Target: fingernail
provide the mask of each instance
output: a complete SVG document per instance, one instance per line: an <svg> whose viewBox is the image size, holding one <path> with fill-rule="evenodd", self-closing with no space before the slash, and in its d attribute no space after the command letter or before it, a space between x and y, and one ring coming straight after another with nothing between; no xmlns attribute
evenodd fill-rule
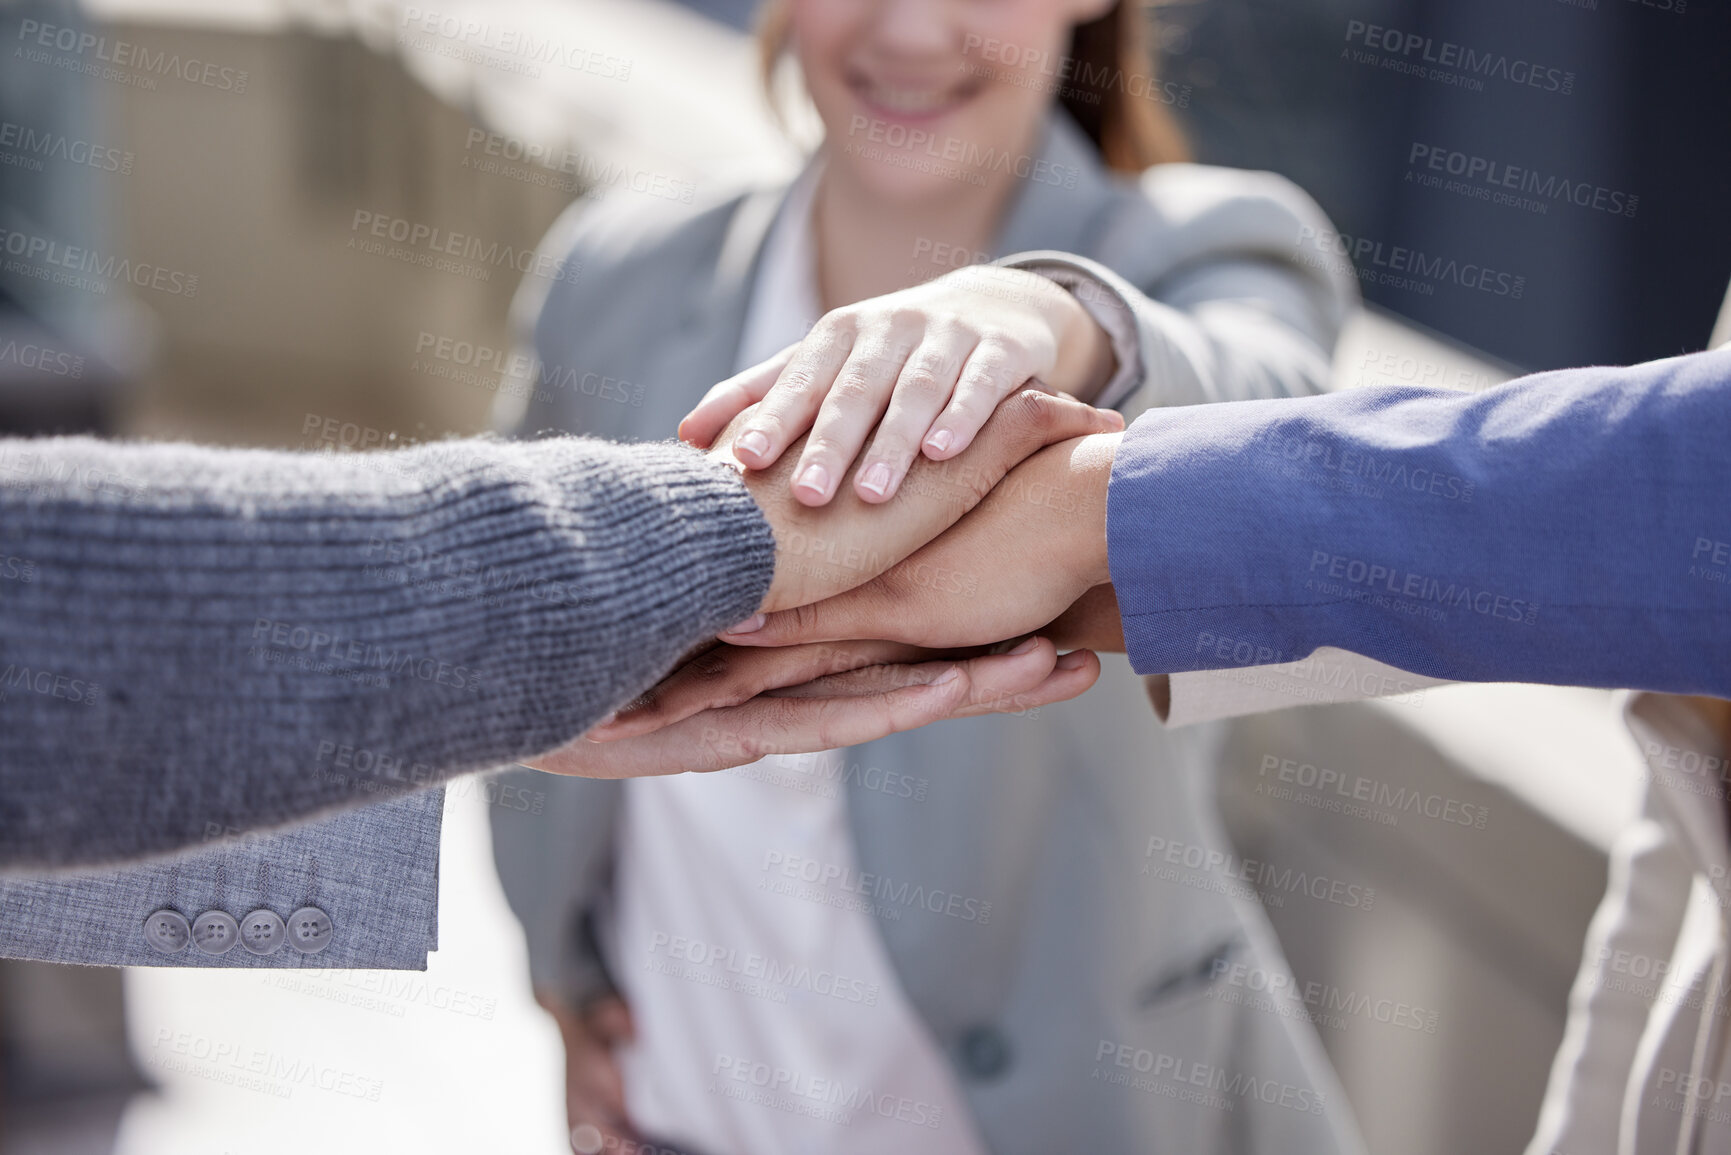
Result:
<svg viewBox="0 0 1731 1155"><path fill-rule="evenodd" d="M1057 668L1064 670L1072 670L1080 668L1086 663L1089 651L1083 650L1077 650L1060 656L1056 663Z"/></svg>
<svg viewBox="0 0 1731 1155"><path fill-rule="evenodd" d="M829 491L829 472L823 465L815 463L805 469L796 484L798 487L819 495L827 495Z"/></svg>
<svg viewBox="0 0 1731 1155"><path fill-rule="evenodd" d="M891 474L888 465L881 462L871 465L866 471L860 482L861 487L877 496L883 496L889 487Z"/></svg>
<svg viewBox="0 0 1731 1155"><path fill-rule="evenodd" d="M724 631L727 634L745 634L755 632L761 629L766 621L766 616L760 613L749 618Z"/></svg>
<svg viewBox="0 0 1731 1155"><path fill-rule="evenodd" d="M954 433L947 429L942 429L928 436L924 445L934 452L941 453L947 451L954 442Z"/></svg>
<svg viewBox="0 0 1731 1155"><path fill-rule="evenodd" d="M929 684L933 686L942 686L950 683L957 679L960 675L960 668L956 666L951 666L947 671L935 679Z"/></svg>
<svg viewBox="0 0 1731 1155"><path fill-rule="evenodd" d="M768 452L770 445L767 435L757 430L750 430L741 435L736 444L736 453L748 453L754 457L761 457Z"/></svg>
<svg viewBox="0 0 1731 1155"><path fill-rule="evenodd" d="M1038 638L1029 638L1013 649L1009 652L1009 656L1019 656L1030 652L1034 650L1038 644Z"/></svg>

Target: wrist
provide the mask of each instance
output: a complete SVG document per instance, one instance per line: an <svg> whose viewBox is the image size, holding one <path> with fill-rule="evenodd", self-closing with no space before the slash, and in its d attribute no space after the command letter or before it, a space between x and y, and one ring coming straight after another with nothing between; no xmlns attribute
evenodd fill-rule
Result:
<svg viewBox="0 0 1731 1155"><path fill-rule="evenodd" d="M1076 575L1084 581L1083 589L1111 583L1106 511L1113 464L1123 433L1108 433L1079 438L1069 461L1074 483L1086 496L1084 506L1089 516L1072 519L1071 544Z"/></svg>
<svg viewBox="0 0 1731 1155"><path fill-rule="evenodd" d="M1053 387L1086 401L1096 397L1116 372L1117 360L1110 336L1069 290L1054 283L1057 297L1057 326L1054 331L1058 339L1057 369L1054 373Z"/></svg>

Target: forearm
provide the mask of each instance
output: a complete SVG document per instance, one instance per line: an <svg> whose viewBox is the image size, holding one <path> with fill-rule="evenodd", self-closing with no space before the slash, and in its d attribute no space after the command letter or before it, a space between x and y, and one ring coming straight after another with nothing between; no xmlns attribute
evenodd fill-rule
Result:
<svg viewBox="0 0 1731 1155"><path fill-rule="evenodd" d="M0 829L7 863L45 865L123 859L196 842L209 827L256 829L368 798L356 785L369 777L416 784L518 760L562 745L665 672L682 650L756 609L774 571L774 538L740 482L683 448L566 440L526 444L474 441L347 458L62 440L0 442L0 529L30 580L0 578Z"/></svg>
<svg viewBox="0 0 1731 1155"><path fill-rule="evenodd" d="M1476 396L1425 390L1359 390L1322 397L1148 413L1127 432L1115 462L1108 513L1111 566L1132 664L1144 673L1291 662L1331 644L1428 677L1617 686L1731 697L1731 592L1712 574L1715 545L1731 539L1726 495L1731 492L1731 351L1624 369L1543 374Z"/></svg>

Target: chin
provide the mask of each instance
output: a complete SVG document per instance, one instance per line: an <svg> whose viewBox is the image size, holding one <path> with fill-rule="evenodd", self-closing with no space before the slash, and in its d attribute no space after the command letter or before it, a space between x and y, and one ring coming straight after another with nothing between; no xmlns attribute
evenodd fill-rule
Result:
<svg viewBox="0 0 1731 1155"><path fill-rule="evenodd" d="M982 188L992 179L963 157L1002 154L1007 147L991 140L1002 133L983 133L972 124L979 116L889 117L870 105L848 100L841 115L830 122L840 130L831 134L831 167L844 168L851 178L873 195L889 203L899 205L927 204Z"/></svg>
<svg viewBox="0 0 1731 1155"><path fill-rule="evenodd" d="M970 180L960 174L969 172L920 153L890 152L878 157L854 155L839 158L851 179L876 199L887 204L908 208L942 202L979 186L978 179ZM927 171L924 167L927 161L941 167L943 171ZM958 175L944 175L953 171Z"/></svg>

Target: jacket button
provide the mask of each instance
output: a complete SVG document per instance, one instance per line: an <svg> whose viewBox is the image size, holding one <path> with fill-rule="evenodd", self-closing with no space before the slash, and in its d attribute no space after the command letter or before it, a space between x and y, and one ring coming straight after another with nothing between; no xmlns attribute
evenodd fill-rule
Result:
<svg viewBox="0 0 1731 1155"><path fill-rule="evenodd" d="M302 954L312 954L320 952L328 946L334 933L334 926L329 916L319 908L308 906L295 911L287 921L288 944Z"/></svg>
<svg viewBox="0 0 1731 1155"><path fill-rule="evenodd" d="M144 936L148 945L158 953L167 954L177 953L187 948L191 941L191 928L183 915L173 909L162 909L151 914L144 922Z"/></svg>
<svg viewBox="0 0 1731 1155"><path fill-rule="evenodd" d="M210 910L199 916L192 925L192 941L202 953L214 956L224 955L239 942L239 930L237 922L232 916L221 910Z"/></svg>
<svg viewBox="0 0 1731 1155"><path fill-rule="evenodd" d="M287 942L287 929L284 920L273 911L262 908L247 915L241 922L241 945L253 955L266 956L276 953Z"/></svg>
<svg viewBox="0 0 1731 1155"><path fill-rule="evenodd" d="M959 1042L961 1062L964 1071L976 1079L983 1080L995 1079L1007 1071L1011 1063L1011 1049L1008 1040L996 1028L989 1026L976 1026L963 1033Z"/></svg>

